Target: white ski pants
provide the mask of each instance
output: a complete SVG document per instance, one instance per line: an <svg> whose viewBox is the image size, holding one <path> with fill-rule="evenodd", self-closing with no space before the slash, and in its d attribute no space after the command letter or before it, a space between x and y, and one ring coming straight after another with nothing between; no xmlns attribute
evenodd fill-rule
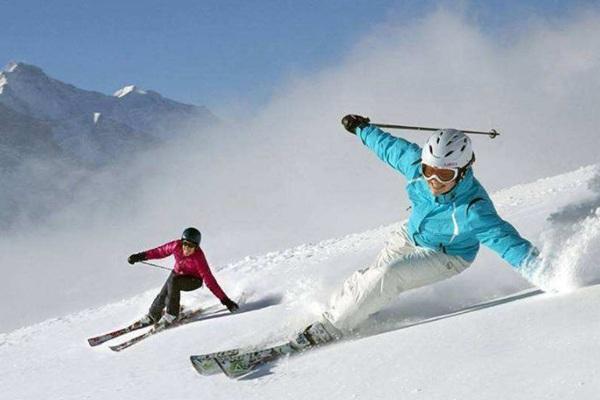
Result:
<svg viewBox="0 0 600 400"><path fill-rule="evenodd" d="M379 254L375 264L356 272L345 281L343 285L331 298L329 308L324 314L325 318L341 331L349 331L365 320L372 314L382 309L401 293L408 290L424 286L455 276L469 267L470 263L458 256L452 256L434 250L416 246L409 237L405 224L398 232L393 232L388 239L384 248Z"/></svg>

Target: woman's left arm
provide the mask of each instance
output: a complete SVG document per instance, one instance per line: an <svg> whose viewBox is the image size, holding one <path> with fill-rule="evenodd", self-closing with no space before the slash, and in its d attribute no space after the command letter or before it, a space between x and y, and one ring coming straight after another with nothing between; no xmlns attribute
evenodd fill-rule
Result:
<svg viewBox="0 0 600 400"><path fill-rule="evenodd" d="M479 241L497 253L516 269L520 271L530 260L533 257L537 256L538 252L533 244L519 235L516 229L509 223L501 218L497 213L491 201L486 199L482 199L473 203L467 213L468 222L472 231Z"/></svg>

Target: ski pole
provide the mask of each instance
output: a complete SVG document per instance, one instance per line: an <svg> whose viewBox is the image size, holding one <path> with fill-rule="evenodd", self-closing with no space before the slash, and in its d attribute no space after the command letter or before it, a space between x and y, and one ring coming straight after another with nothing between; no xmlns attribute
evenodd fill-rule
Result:
<svg viewBox="0 0 600 400"><path fill-rule="evenodd" d="M441 129L439 128L424 127L414 126L409 126L388 124L374 123L369 124L382 128L401 129L423 131L436 131ZM472 134L479 134L488 135L492 139L501 134L494 129L492 129L488 132L467 130L461 130L462 132Z"/></svg>
<svg viewBox="0 0 600 400"><path fill-rule="evenodd" d="M172 271L173 269L159 265L151 263L145 261L141 261L142 264L147 264L145 265L151 266L153 267L162 269Z"/></svg>

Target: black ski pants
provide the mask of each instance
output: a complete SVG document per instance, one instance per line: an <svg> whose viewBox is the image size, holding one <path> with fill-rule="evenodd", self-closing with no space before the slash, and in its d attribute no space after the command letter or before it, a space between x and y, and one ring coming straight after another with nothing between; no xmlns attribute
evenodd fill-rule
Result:
<svg viewBox="0 0 600 400"><path fill-rule="evenodd" d="M160 292L154 300L150 308L149 313L156 322L161 318L162 310L166 307L166 312L177 317L179 315L180 307L180 291L192 291L201 287L203 283L202 279L193 276L183 275L178 275L172 272L163 286Z"/></svg>

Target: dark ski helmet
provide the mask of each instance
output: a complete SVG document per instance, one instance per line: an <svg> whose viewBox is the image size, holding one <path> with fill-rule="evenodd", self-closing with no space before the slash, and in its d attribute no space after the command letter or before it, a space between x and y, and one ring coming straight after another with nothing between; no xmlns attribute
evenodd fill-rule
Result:
<svg viewBox="0 0 600 400"><path fill-rule="evenodd" d="M201 239L201 234L199 230L193 227L188 227L190 228L187 228L183 231L181 239L195 244L199 246Z"/></svg>

